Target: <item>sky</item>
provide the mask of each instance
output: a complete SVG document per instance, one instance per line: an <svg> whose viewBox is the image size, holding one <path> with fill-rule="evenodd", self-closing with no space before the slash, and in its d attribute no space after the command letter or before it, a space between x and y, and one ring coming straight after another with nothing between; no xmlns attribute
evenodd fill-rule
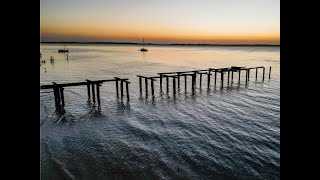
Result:
<svg viewBox="0 0 320 180"><path fill-rule="evenodd" d="M49 41L61 42L65 41L88 42L136 42L141 43L143 36L147 43L162 43L219 44L280 44L280 0L41 0L40 13L40 34L42 42Z"/></svg>

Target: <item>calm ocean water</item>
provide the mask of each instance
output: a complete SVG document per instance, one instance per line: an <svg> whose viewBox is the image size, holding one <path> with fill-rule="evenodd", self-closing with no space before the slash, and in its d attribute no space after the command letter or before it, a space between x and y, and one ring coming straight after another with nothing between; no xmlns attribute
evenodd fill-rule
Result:
<svg viewBox="0 0 320 180"><path fill-rule="evenodd" d="M69 45L69 56L56 52L63 45L41 44L42 57L47 62L40 66L41 85L45 84L83 81L88 80L110 79L114 77L129 78L130 100L117 100L114 82L103 84L100 89L101 99L101 113L87 105L87 92L84 86L65 88L66 115L62 116L55 113L53 94L51 90L40 90L41 170L41 179L112 179L120 177L126 179L280 179L280 47L241 47L177 46L148 46L149 52L143 53L139 51L140 46L132 45ZM187 91L184 90L184 79L181 80L181 89L174 98L171 87L169 93L159 93L159 81L155 81L155 98L140 96L138 75L154 76L159 72L166 72L225 67L231 66L266 66L265 82L262 82L262 70L259 71L258 80L255 82L255 70L250 71L250 83L245 87L245 73L241 73L242 84L235 83L220 89L220 77L215 88L212 77L210 89L207 88L207 76L204 75L201 89L198 80L195 94L191 93L190 77ZM269 66L272 66L271 79L268 78ZM54 64L50 64L50 55L55 58ZM238 81L238 72L233 78Z"/></svg>

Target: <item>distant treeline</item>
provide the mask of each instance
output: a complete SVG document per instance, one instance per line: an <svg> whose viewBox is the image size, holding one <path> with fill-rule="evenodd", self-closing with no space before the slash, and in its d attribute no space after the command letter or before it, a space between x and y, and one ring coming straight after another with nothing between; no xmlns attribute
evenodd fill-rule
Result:
<svg viewBox="0 0 320 180"><path fill-rule="evenodd" d="M145 43L145 45L170 45L187 46L281 46L279 45L261 44L179 44L181 43L165 44L149 43ZM142 45L143 43L124 42L42 42L40 43L57 44L115 44L132 45Z"/></svg>

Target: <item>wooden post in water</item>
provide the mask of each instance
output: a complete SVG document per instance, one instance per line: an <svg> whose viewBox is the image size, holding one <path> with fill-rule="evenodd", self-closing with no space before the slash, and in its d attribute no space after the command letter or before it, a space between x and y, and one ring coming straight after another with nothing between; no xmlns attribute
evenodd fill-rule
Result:
<svg viewBox="0 0 320 180"><path fill-rule="evenodd" d="M152 96L154 96L154 80L155 79L151 78L151 88Z"/></svg>
<svg viewBox="0 0 320 180"><path fill-rule="evenodd" d="M263 80L261 81L264 81L265 71L265 67L263 67Z"/></svg>
<svg viewBox="0 0 320 180"><path fill-rule="evenodd" d="M223 85L224 75L223 71L221 71L221 88L223 88Z"/></svg>
<svg viewBox="0 0 320 180"><path fill-rule="evenodd" d="M94 89L94 84L91 84L92 93L93 103L95 103L95 89L94 91L95 87Z"/></svg>
<svg viewBox="0 0 320 180"><path fill-rule="evenodd" d="M248 69L248 82L250 78L250 69Z"/></svg>
<svg viewBox="0 0 320 180"><path fill-rule="evenodd" d="M269 74L269 80L271 76L271 67L270 65Z"/></svg>
<svg viewBox="0 0 320 180"><path fill-rule="evenodd" d="M170 77L166 76L166 88L168 93L169 89L169 79L168 78Z"/></svg>
<svg viewBox="0 0 320 180"><path fill-rule="evenodd" d="M140 93L142 93L142 77L139 77L139 83L140 89Z"/></svg>
<svg viewBox="0 0 320 180"><path fill-rule="evenodd" d="M56 86L58 84L54 82L51 82L57 87L54 87L55 96L56 102L55 100L56 104L56 105L59 109L61 107L60 100L60 89L59 91L60 88Z"/></svg>
<svg viewBox="0 0 320 180"><path fill-rule="evenodd" d="M123 97L123 80L121 78L120 82L121 94L121 100Z"/></svg>
<svg viewBox="0 0 320 180"><path fill-rule="evenodd" d="M53 88L54 94L55 106L58 107L59 106L58 102L57 93L57 88Z"/></svg>
<svg viewBox="0 0 320 180"><path fill-rule="evenodd" d="M238 80L239 78L238 83L240 84L241 71L239 68L239 75Z"/></svg>
<svg viewBox="0 0 320 180"><path fill-rule="evenodd" d="M230 72L228 69L228 77L227 84L229 84L229 80Z"/></svg>
<svg viewBox="0 0 320 180"><path fill-rule="evenodd" d="M177 77L173 76L173 93L175 96L176 92L176 78Z"/></svg>
<svg viewBox="0 0 320 180"><path fill-rule="evenodd" d="M90 100L90 84L89 80L85 80L87 81L87 88L88 96L88 100Z"/></svg>
<svg viewBox="0 0 320 180"><path fill-rule="evenodd" d="M233 83L233 77L234 71L232 69L231 76L231 83Z"/></svg>
<svg viewBox="0 0 320 180"><path fill-rule="evenodd" d="M160 74L160 89L162 89L162 76L164 75Z"/></svg>
<svg viewBox="0 0 320 180"><path fill-rule="evenodd" d="M194 80L195 76L194 75L190 75L192 76L192 91L193 93L195 88L194 83L195 81Z"/></svg>
<svg viewBox="0 0 320 180"><path fill-rule="evenodd" d="M200 74L200 88L202 85L202 74Z"/></svg>
<svg viewBox="0 0 320 180"><path fill-rule="evenodd" d="M130 83L126 81L126 88L127 100L129 101L130 100L129 95L129 87L128 84Z"/></svg>
<svg viewBox="0 0 320 180"><path fill-rule="evenodd" d="M245 84L247 84L248 80L248 69L244 70L246 71L246 75Z"/></svg>
<svg viewBox="0 0 320 180"><path fill-rule="evenodd" d="M60 88L61 102L63 108L65 106L64 97L64 91L63 93L64 89L63 87Z"/></svg>
<svg viewBox="0 0 320 180"><path fill-rule="evenodd" d="M207 79L208 89L210 85L210 79L211 71L209 69Z"/></svg>
<svg viewBox="0 0 320 180"><path fill-rule="evenodd" d="M98 107L100 107L100 84L98 83L96 83L97 97Z"/></svg>
<svg viewBox="0 0 320 180"><path fill-rule="evenodd" d="M217 70L215 70L215 86L216 84L216 80L217 74Z"/></svg>
<svg viewBox="0 0 320 180"><path fill-rule="evenodd" d="M188 76L184 75L185 85L185 91L187 88L187 77Z"/></svg>
<svg viewBox="0 0 320 180"><path fill-rule="evenodd" d="M257 81L258 69L257 67L256 69L256 78L255 76L256 80Z"/></svg>
<svg viewBox="0 0 320 180"><path fill-rule="evenodd" d="M179 72L177 76L178 82L178 90L180 90L180 74Z"/></svg>
<svg viewBox="0 0 320 180"><path fill-rule="evenodd" d="M149 79L145 78L145 92L147 97L148 93L148 81L147 80Z"/></svg>
<svg viewBox="0 0 320 180"><path fill-rule="evenodd" d="M115 82L116 84L116 92L117 98L119 98L119 94L118 85L118 80L117 77ZM139 78L140 78L140 77L139 76Z"/></svg>
<svg viewBox="0 0 320 180"><path fill-rule="evenodd" d="M194 85L196 88L196 80L197 72L194 72Z"/></svg>

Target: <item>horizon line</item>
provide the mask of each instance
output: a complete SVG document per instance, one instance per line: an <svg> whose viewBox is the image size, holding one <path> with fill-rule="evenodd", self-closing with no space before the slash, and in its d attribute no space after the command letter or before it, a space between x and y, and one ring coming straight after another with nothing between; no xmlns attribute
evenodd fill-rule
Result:
<svg viewBox="0 0 320 180"><path fill-rule="evenodd" d="M197 43L160 43L145 43L145 45L183 45L190 46L194 45L201 46L280 46L280 44L215 44ZM66 42L49 41L39 42L41 43L47 43L58 44L56 43L64 44L68 43L69 44L126 44L143 45L143 43L127 42L90 42L82 42L74 41Z"/></svg>

